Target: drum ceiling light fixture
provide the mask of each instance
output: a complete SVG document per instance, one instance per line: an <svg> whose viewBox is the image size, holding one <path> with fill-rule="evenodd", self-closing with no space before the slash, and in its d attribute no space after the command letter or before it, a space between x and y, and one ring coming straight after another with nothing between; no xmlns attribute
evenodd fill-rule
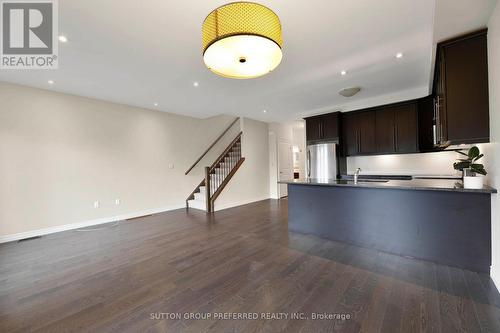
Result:
<svg viewBox="0 0 500 333"><path fill-rule="evenodd" d="M272 71L280 64L282 57L282 48L281 25L278 16L270 9L260 4L249 2L234 2L222 6L212 11L203 22L202 31L203 55L205 65L213 72L224 77L241 79L254 78L264 75Z"/></svg>

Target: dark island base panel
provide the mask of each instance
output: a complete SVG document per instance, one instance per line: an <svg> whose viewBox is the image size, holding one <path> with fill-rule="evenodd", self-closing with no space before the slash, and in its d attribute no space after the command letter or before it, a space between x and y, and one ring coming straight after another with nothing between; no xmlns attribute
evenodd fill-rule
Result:
<svg viewBox="0 0 500 333"><path fill-rule="evenodd" d="M289 231L313 234L325 238L337 241L342 241L403 256L407 256L479 272L489 272L491 263L491 200L489 194L436 191L420 191L387 189L294 185L288 185Z"/></svg>

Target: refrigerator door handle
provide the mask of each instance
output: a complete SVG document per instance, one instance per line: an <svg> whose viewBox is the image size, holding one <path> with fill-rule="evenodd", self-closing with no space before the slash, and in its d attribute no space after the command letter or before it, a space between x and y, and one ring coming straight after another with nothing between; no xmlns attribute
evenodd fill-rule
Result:
<svg viewBox="0 0 500 333"><path fill-rule="evenodd" d="M308 147L307 152L307 164L308 168L307 172L308 178L310 178L311 172L311 157L310 150Z"/></svg>

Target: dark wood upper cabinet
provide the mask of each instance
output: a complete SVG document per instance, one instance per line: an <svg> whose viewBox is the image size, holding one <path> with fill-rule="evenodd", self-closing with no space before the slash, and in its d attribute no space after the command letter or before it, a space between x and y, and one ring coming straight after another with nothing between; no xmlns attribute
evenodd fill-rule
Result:
<svg viewBox="0 0 500 333"><path fill-rule="evenodd" d="M375 111L376 117L376 136L377 152L382 153L391 153L395 152L396 148L395 133L395 122L394 109L389 107L387 108L382 108Z"/></svg>
<svg viewBox="0 0 500 333"><path fill-rule="evenodd" d="M448 141L452 144L489 142L489 107L488 84L487 35L487 29L438 44L434 86L437 114L438 140L442 143Z"/></svg>
<svg viewBox="0 0 500 333"><path fill-rule="evenodd" d="M355 114L344 114L342 121L342 131L343 151L345 156L351 156L359 154L359 148L358 125L357 118Z"/></svg>
<svg viewBox="0 0 500 333"><path fill-rule="evenodd" d="M339 127L340 125L339 112L335 112L329 114L305 118L306 124L306 137L307 143L311 144L325 142L339 142L339 133L340 135Z"/></svg>
<svg viewBox="0 0 500 333"><path fill-rule="evenodd" d="M326 141L339 141L340 122L339 119L340 112L337 112L325 115L321 118L322 124L322 139Z"/></svg>
<svg viewBox="0 0 500 333"><path fill-rule="evenodd" d="M435 151L434 136L434 113L435 115L434 95L429 96L425 97L418 100L418 129L419 151L424 152Z"/></svg>
<svg viewBox="0 0 500 333"><path fill-rule="evenodd" d="M394 109L395 123L395 153L413 153L418 152L418 125L417 102L401 105Z"/></svg>
<svg viewBox="0 0 500 333"><path fill-rule="evenodd" d="M321 132L320 127L320 121L319 117L312 117L310 118L306 118L306 140L308 143L320 140L321 136L320 137Z"/></svg>
<svg viewBox="0 0 500 333"><path fill-rule="evenodd" d="M399 104L380 108L376 110L376 131L377 153L413 153L418 152L418 125L417 102L410 102L412 103Z"/></svg>
<svg viewBox="0 0 500 333"><path fill-rule="evenodd" d="M358 134L359 154L371 154L377 151L376 143L375 124L375 113L370 111L368 112L362 112L357 115L358 123Z"/></svg>
<svg viewBox="0 0 500 333"><path fill-rule="evenodd" d="M342 139L343 139L344 154L348 156L372 154L376 152L375 114L373 111L365 111L363 112L348 113L343 115Z"/></svg>
<svg viewBox="0 0 500 333"><path fill-rule="evenodd" d="M405 153L418 153L418 106L417 101L401 103L377 107L359 112L347 113L343 115L343 129L342 134L344 154L348 156L363 155Z"/></svg>

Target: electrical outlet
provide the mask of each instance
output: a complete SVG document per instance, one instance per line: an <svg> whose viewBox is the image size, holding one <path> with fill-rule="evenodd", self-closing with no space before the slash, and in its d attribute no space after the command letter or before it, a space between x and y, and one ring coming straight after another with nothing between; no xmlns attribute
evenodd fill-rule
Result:
<svg viewBox="0 0 500 333"><path fill-rule="evenodd" d="M115 199L115 205L120 205L121 204L121 200L119 199Z"/></svg>
<svg viewBox="0 0 500 333"><path fill-rule="evenodd" d="M99 208L100 206L100 202L98 201L94 201L94 208Z"/></svg>

